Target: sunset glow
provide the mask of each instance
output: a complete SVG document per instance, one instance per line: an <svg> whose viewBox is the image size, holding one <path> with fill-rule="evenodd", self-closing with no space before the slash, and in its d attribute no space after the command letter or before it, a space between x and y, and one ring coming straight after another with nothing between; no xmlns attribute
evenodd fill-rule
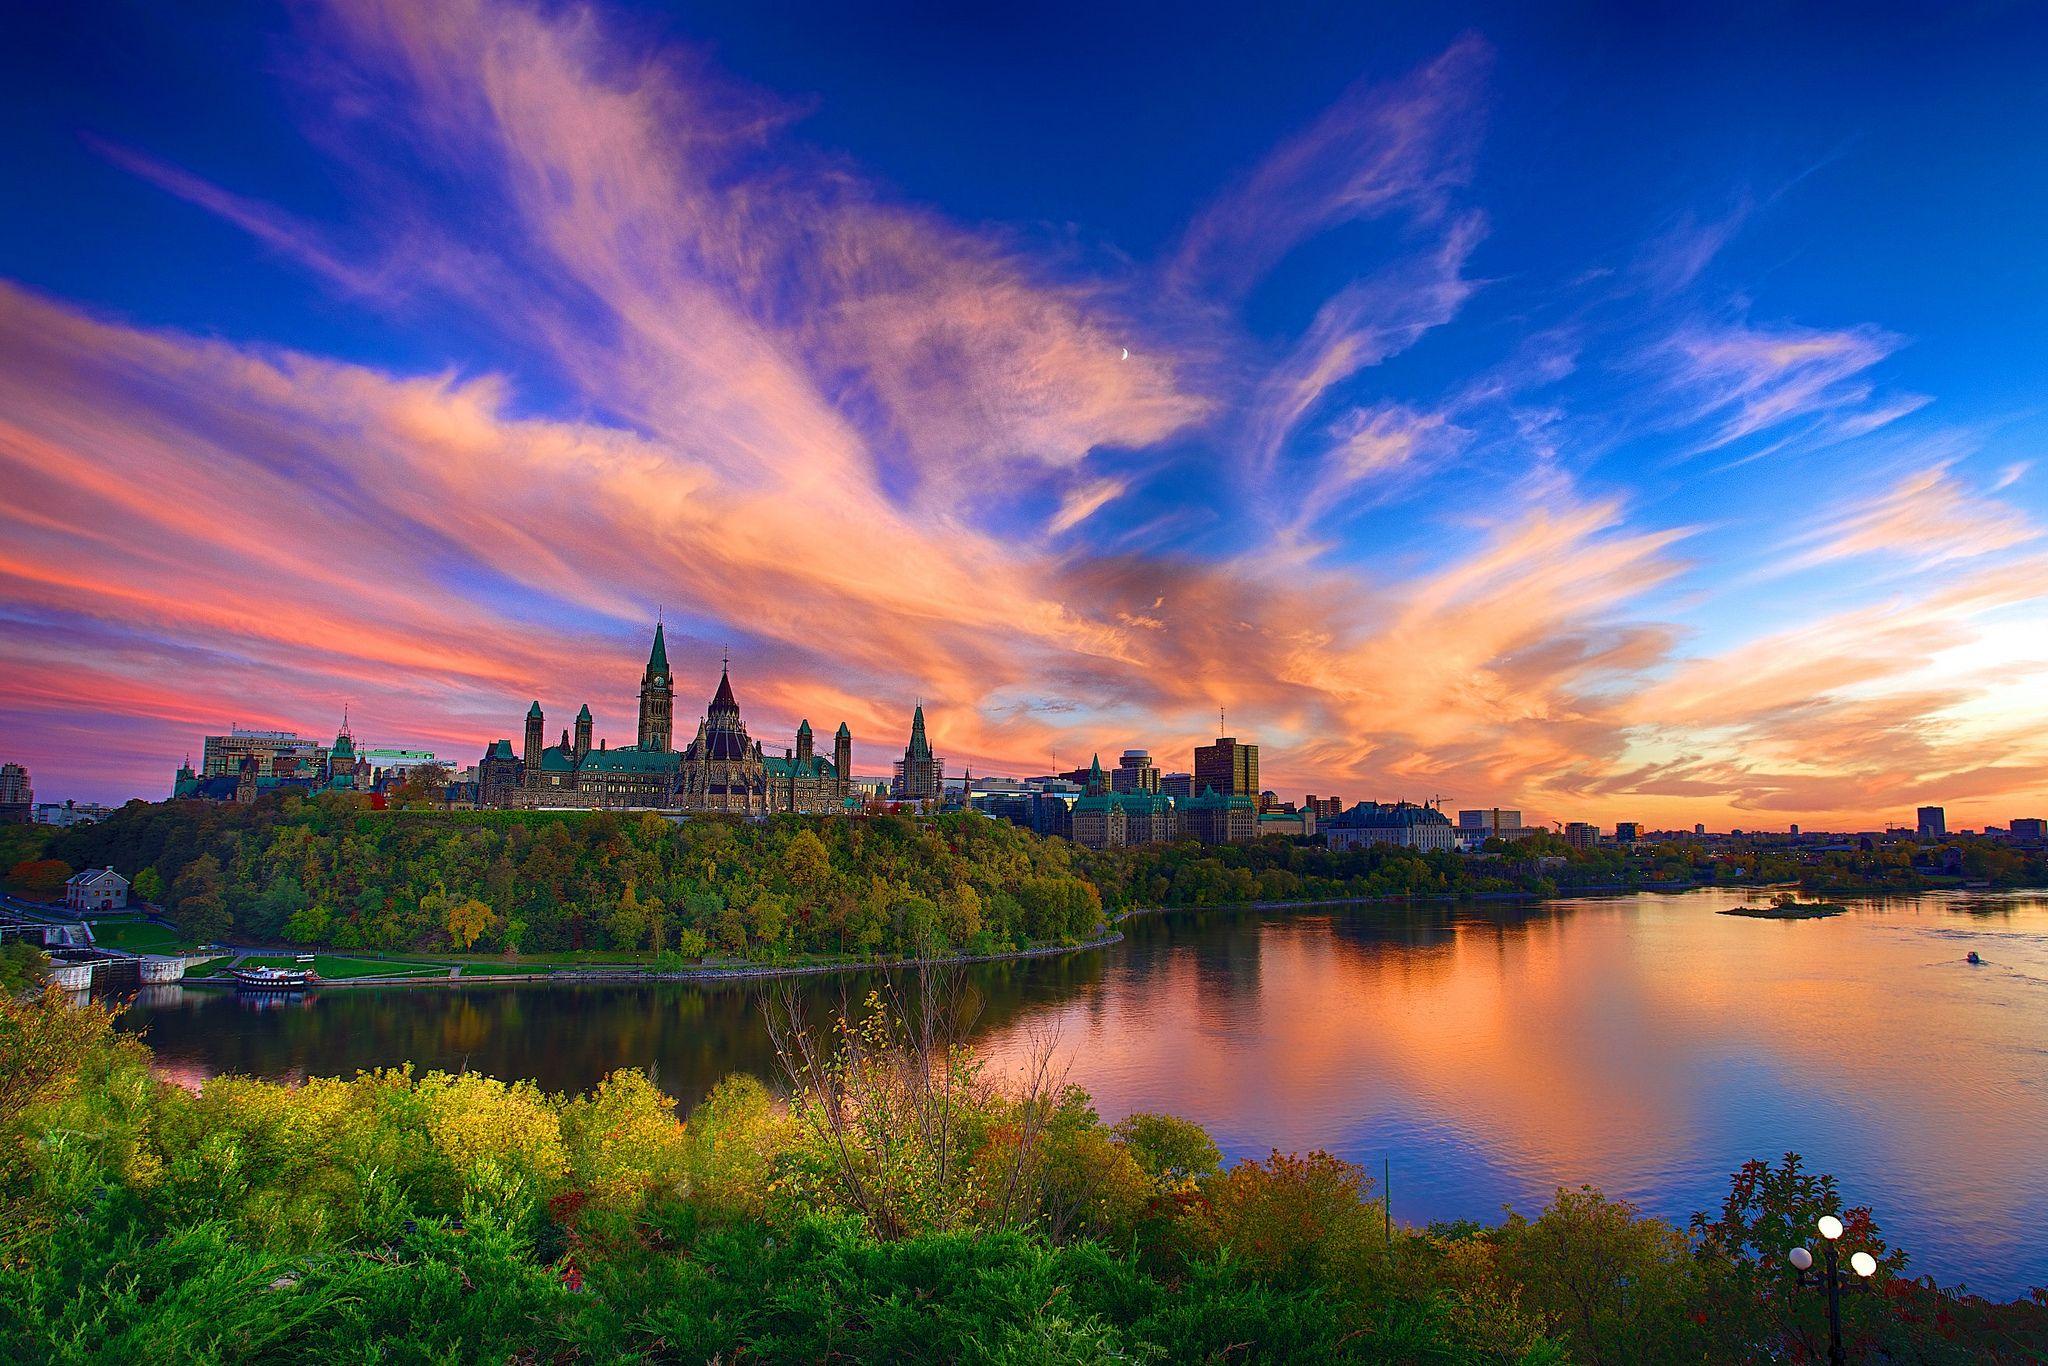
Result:
<svg viewBox="0 0 2048 1366"><path fill-rule="evenodd" d="M472 761L541 698L554 718L589 702L599 735L628 742L652 623L664 617L686 734L727 650L750 727L773 748L799 723L852 726L858 773L887 772L919 697L950 772L1040 774L1140 745L1177 770L1225 712L1277 791L1519 807L1542 819L1875 829L1939 802L1956 828L2048 812L2048 498L2039 466L2048 266L2031 230L2048 206L2044 95L2017 14L1923 18L1961 58L1900 84L1925 36L1905 27L1843 54L1823 32L1620 31L1595 55L1527 16L1466 29L1358 16L1339 34L1247 34L1236 68L1123 19L1056 25L1021 53L1000 26L881 19L846 52L845 17L796 38L738 6L667 18L633 6L336 0L287 12L38 17L11 58L0 279L0 728L49 797L161 797L201 736L240 723L332 736L347 704L358 736Z"/></svg>

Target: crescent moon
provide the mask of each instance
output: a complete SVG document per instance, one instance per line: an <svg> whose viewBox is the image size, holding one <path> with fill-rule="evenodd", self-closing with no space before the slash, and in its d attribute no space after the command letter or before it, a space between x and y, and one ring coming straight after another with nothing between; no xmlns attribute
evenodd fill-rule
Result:
<svg viewBox="0 0 2048 1366"><path fill-rule="evenodd" d="M1129 358L1130 353L1128 348L1124 347L1122 350L1121 359L1127 361Z"/></svg>

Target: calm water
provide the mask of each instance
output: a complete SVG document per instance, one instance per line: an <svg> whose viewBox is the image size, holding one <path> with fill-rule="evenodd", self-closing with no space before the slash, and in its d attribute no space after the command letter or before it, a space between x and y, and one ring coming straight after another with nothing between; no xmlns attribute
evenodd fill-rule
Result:
<svg viewBox="0 0 2048 1366"><path fill-rule="evenodd" d="M1716 1204L1739 1161L1796 1150L1840 1179L1850 1203L1868 1203L1921 1270L2001 1296L2048 1282L2048 893L1938 895L1853 903L1851 914L1825 921L1767 923L1712 914L1756 894L1702 892L1559 901L1541 906L1185 913L1133 921L1123 944L1101 952L972 968L981 1039L1000 1062L1014 1061L1047 1030L1107 1120L1135 1110L1168 1110L1202 1122L1232 1158L1319 1146L1379 1170L1390 1160L1395 1213L1404 1220L1496 1219L1504 1203L1533 1211L1558 1184L1592 1183L1674 1219ZM734 1069L774 1076L757 985L516 987L325 992L299 1007L259 1010L219 992L170 988L131 1012L168 1071L187 1080L227 1070L285 1079L402 1062L536 1078L550 1088L581 1088L620 1065L647 1068L687 1105ZM814 1012L866 989L860 977L803 979Z"/></svg>

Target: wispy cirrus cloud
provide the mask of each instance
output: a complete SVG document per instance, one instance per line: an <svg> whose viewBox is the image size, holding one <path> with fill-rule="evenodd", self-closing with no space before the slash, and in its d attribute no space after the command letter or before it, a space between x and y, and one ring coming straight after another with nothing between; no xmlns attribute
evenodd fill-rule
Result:
<svg viewBox="0 0 2048 1366"><path fill-rule="evenodd" d="M1668 387L1681 403L1675 420L1686 425L1706 424L1709 430L1693 451L1702 455L1793 424L1804 424L1800 436L1825 441L1866 434L1919 408L1928 400L1918 395L1882 396L1870 372L1903 344L1902 338L1872 326L1830 330L1787 325L1768 327L1743 324L1691 323L1682 327L1658 348Z"/></svg>
<svg viewBox="0 0 2048 1366"><path fill-rule="evenodd" d="M1843 560L1882 556L1900 570L1916 572L1999 554L2040 540L2043 530L2012 504L1969 489L1946 462L1901 476L1879 493L1844 506L1793 540L1789 557L1772 572L1789 573Z"/></svg>
<svg viewBox="0 0 2048 1366"><path fill-rule="evenodd" d="M1392 83L1362 79L1343 94L1321 117L1277 147L1238 183L1192 221L1168 276L1183 286L1230 297L1246 291L1299 243L1340 223L1400 212L1428 222L1447 212L1450 194L1468 181L1480 130L1482 88L1493 54L1483 38L1468 34L1408 77Z"/></svg>
<svg viewBox="0 0 2048 1366"><path fill-rule="evenodd" d="M1472 185L1491 52L1467 37L1405 77L1364 79L1209 202L1153 263L945 216L800 140L802 107L743 87L605 10L469 0L431 6L342 0L306 13L304 67L333 99L316 134L358 178L350 222L320 225L135 150L107 150L117 163L238 228L398 326L426 294L462 324L434 331L428 366L345 362L300 348L132 324L12 286L0 292L0 475L23 494L0 506L0 619L0 725L29 738L33 763L75 772L80 697L94 698L101 779L148 791L192 737L225 722L314 726L350 699L363 725L464 754L513 727L531 695L564 714L587 697L604 732L625 733L650 615L665 607L680 668L732 640L750 722L770 738L804 718L851 722L864 769L885 764L920 693L943 751L979 771L1039 771L1048 752L1139 741L1183 764L1222 706L1266 747L1266 772L1283 789L1519 801L1533 811L1860 810L1934 776L1988 800L2028 781L1970 753L1992 736L2032 755L2009 698L1967 671L1980 656L2031 679L2018 637L2039 594L2031 523L1947 460L1760 543L1800 568L1893 557L1938 574L1768 636L1700 650L1676 594L1692 560L1723 555L1684 490L1655 515L1599 462L1617 427L1679 432L1700 451L1850 440L1920 403L1881 380L1904 340L1880 329L1731 323L1688 295L1718 243L1709 221L1604 334L1616 302L1483 316L1500 289L1472 273L1483 235L1502 226ZM1295 331L1251 326L1247 295L1310 238L1371 219L1386 227L1346 281L1296 303ZM1558 386L1583 369L1612 374L1653 329L1659 388L1617 423ZM1476 315L1509 354L1431 383L1436 341Z"/></svg>

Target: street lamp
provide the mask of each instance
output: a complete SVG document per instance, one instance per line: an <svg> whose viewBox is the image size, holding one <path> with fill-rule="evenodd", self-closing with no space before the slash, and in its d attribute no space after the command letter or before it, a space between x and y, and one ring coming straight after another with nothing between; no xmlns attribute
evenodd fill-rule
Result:
<svg viewBox="0 0 2048 1366"><path fill-rule="evenodd" d="M1824 1275L1813 1276L1814 1257L1806 1247L1794 1247L1787 1258L1798 1273L1797 1282L1801 1287L1818 1286L1827 1292L1830 1337L1829 1366L1846 1366L1846 1355L1842 1340L1840 1318L1840 1295L1843 1289L1843 1280L1837 1258L1836 1244L1845 1231L1840 1218L1830 1214L1819 1217L1816 1227L1823 1239ZM1877 1271L1877 1261L1871 1253L1859 1250L1851 1255L1849 1264L1857 1276L1867 1279ZM1860 1283L1849 1283L1850 1290L1861 1288Z"/></svg>

